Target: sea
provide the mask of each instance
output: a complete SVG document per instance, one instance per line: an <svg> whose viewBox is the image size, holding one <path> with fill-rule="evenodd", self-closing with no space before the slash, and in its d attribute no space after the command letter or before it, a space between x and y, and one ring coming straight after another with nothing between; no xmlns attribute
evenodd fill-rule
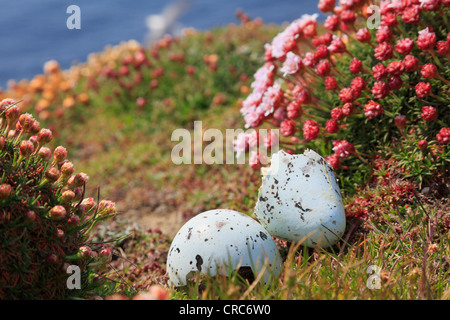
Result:
<svg viewBox="0 0 450 320"><path fill-rule="evenodd" d="M318 0L177 0L173 1L163 0L50 0L0 0L0 87L5 89L9 80L31 79L34 75L42 73L44 62L57 59L63 69L69 68L72 64L84 62L90 53L102 51L107 46L133 39L144 44L149 42L149 34L155 34L156 27L161 28L164 24L160 21L171 21L170 26L161 31L174 34L187 27L203 31L232 23L238 23L235 12L239 9L252 18L260 18L266 23L283 24L294 20L305 14L319 13L317 6ZM151 21L153 33L150 33L148 20Z"/></svg>

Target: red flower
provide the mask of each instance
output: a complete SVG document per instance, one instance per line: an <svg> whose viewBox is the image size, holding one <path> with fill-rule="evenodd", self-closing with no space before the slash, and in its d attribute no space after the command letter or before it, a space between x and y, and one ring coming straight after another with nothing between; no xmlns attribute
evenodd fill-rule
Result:
<svg viewBox="0 0 450 320"><path fill-rule="evenodd" d="M335 0L319 0L318 6L319 10L320 10L325 13L330 12L332 12L335 6L336 2Z"/></svg>
<svg viewBox="0 0 450 320"><path fill-rule="evenodd" d="M426 121L433 121L437 119L437 111L434 107L430 106L424 106L421 111L421 118L422 118Z"/></svg>
<svg viewBox="0 0 450 320"><path fill-rule="evenodd" d="M429 50L433 49L436 43L436 36L431 27L427 27L419 32L418 38L416 42L416 43L420 49L425 50Z"/></svg>
<svg viewBox="0 0 450 320"><path fill-rule="evenodd" d="M332 149L339 158L348 158L350 155L355 153L355 150L354 145L346 140L335 140L331 143L333 144L333 149Z"/></svg>
<svg viewBox="0 0 450 320"><path fill-rule="evenodd" d="M340 163L340 159L337 155L333 154L333 155L326 156L325 159L331 166L334 170L335 170L339 169L341 165Z"/></svg>
<svg viewBox="0 0 450 320"><path fill-rule="evenodd" d="M384 61L392 58L393 54L393 49L391 45L390 45L386 42L381 42L375 49L375 53L374 55L377 60Z"/></svg>
<svg viewBox="0 0 450 320"><path fill-rule="evenodd" d="M354 109L354 105L351 103L345 103L342 108L342 114L347 117L351 115Z"/></svg>
<svg viewBox="0 0 450 320"><path fill-rule="evenodd" d="M326 124L325 128L328 133L337 133L339 129L339 125L337 121L333 120L328 120L326 123Z"/></svg>
<svg viewBox="0 0 450 320"><path fill-rule="evenodd" d="M387 42L391 42L392 40L393 35L392 34L389 27L387 26L380 26L377 31L376 34L375 39L377 43Z"/></svg>
<svg viewBox="0 0 450 320"><path fill-rule="evenodd" d="M403 60L404 71L407 72L412 72L418 69L419 65L419 61L416 57L411 55L407 55Z"/></svg>
<svg viewBox="0 0 450 320"><path fill-rule="evenodd" d="M402 74L403 73L405 69L404 65L402 61L391 61L386 68L386 70L389 74L398 76Z"/></svg>
<svg viewBox="0 0 450 320"><path fill-rule="evenodd" d="M450 128L441 128L441 129L437 135L436 136L437 139L440 144L448 144L450 141Z"/></svg>
<svg viewBox="0 0 450 320"><path fill-rule="evenodd" d="M332 109L330 113L331 114L331 118L336 121L342 120L344 117L343 113L341 108L337 107L336 107Z"/></svg>
<svg viewBox="0 0 450 320"><path fill-rule="evenodd" d="M407 119L406 116L399 114L394 118L394 122L397 128L400 130L404 129L406 126Z"/></svg>
<svg viewBox="0 0 450 320"><path fill-rule="evenodd" d="M389 89L388 84L382 81L376 81L373 86L371 91L375 98L380 99L382 99L386 97L389 93Z"/></svg>
<svg viewBox="0 0 450 320"><path fill-rule="evenodd" d="M338 29L339 23L339 17L336 15L332 15L328 16L324 23L324 28L330 31L335 31Z"/></svg>
<svg viewBox="0 0 450 320"><path fill-rule="evenodd" d="M421 69L421 74L424 78L428 78L430 79L434 78L438 75L438 71L435 65L430 63L423 65Z"/></svg>
<svg viewBox="0 0 450 320"><path fill-rule="evenodd" d="M356 19L356 15L354 11L350 10L343 10L340 14L340 18L343 23L348 24L352 24L354 23Z"/></svg>
<svg viewBox="0 0 450 320"><path fill-rule="evenodd" d="M338 87L338 83L336 79L334 77L330 76L325 79L325 89L328 90L336 90Z"/></svg>
<svg viewBox="0 0 450 320"><path fill-rule="evenodd" d="M373 75L374 79L376 80L380 80L384 79L387 74L387 71L385 67L382 63L380 63L372 67Z"/></svg>
<svg viewBox="0 0 450 320"><path fill-rule="evenodd" d="M308 119L304 122L303 127L303 135L306 140L313 140L317 138L319 134L320 129L318 124L316 121L309 119Z"/></svg>
<svg viewBox="0 0 450 320"><path fill-rule="evenodd" d="M329 56L329 52L327 46L324 44L319 44L321 45L317 46L315 54L315 58L316 60L320 60L328 57Z"/></svg>
<svg viewBox="0 0 450 320"><path fill-rule="evenodd" d="M403 20L403 21L409 24L416 24L419 22L420 18L420 6L418 5L412 5L404 9L401 16Z"/></svg>
<svg viewBox="0 0 450 320"><path fill-rule="evenodd" d="M326 76L329 74L331 70L331 66L330 62L326 59L323 59L319 61L315 67L316 73L321 76Z"/></svg>
<svg viewBox="0 0 450 320"><path fill-rule="evenodd" d="M295 101L290 102L286 109L287 113L287 117L290 119L294 119L299 118L302 113L302 108L300 102L299 103L296 99Z"/></svg>
<svg viewBox="0 0 450 320"><path fill-rule="evenodd" d="M415 87L415 90L417 97L421 98L425 98L426 97L432 92L432 88L430 83L423 82L419 82Z"/></svg>
<svg viewBox="0 0 450 320"><path fill-rule="evenodd" d="M408 38L404 38L406 39L401 39L397 41L395 47L395 51L401 54L406 55L410 53L413 48L414 43L413 40L412 40Z"/></svg>
<svg viewBox="0 0 450 320"><path fill-rule="evenodd" d="M365 80L361 77L355 77L351 82L351 87L355 92L359 92L363 90L366 86L366 84Z"/></svg>
<svg viewBox="0 0 450 320"><path fill-rule="evenodd" d="M389 77L387 81L387 84L390 90L396 90L400 89L403 85L403 81L400 76L394 76L396 75Z"/></svg>
<svg viewBox="0 0 450 320"><path fill-rule="evenodd" d="M370 100L364 107L365 115L368 119L372 119L377 116L382 115L384 114L384 110L380 104L372 100Z"/></svg>
<svg viewBox="0 0 450 320"><path fill-rule="evenodd" d="M352 102L355 100L355 94L353 89L349 88L344 88L340 90L339 97L340 99L343 103Z"/></svg>
<svg viewBox="0 0 450 320"><path fill-rule="evenodd" d="M361 30L360 28L356 34L356 37L360 42L365 43L369 43L371 38L371 34L368 28L362 28Z"/></svg>
<svg viewBox="0 0 450 320"><path fill-rule="evenodd" d="M363 66L361 61L359 59L355 58L350 62L349 68L352 73L358 73L362 70Z"/></svg>
<svg viewBox="0 0 450 320"><path fill-rule="evenodd" d="M295 133L297 128L296 129L295 122L287 119L283 121L282 122L280 126L280 131L282 135L286 137L291 136Z"/></svg>
<svg viewBox="0 0 450 320"><path fill-rule="evenodd" d="M445 55L450 52L450 43L447 41L438 41L436 45L437 49L437 53L441 55Z"/></svg>
<svg viewBox="0 0 450 320"><path fill-rule="evenodd" d="M418 145L419 149L424 150L426 150L428 145L428 144L427 140L420 140L418 143Z"/></svg>

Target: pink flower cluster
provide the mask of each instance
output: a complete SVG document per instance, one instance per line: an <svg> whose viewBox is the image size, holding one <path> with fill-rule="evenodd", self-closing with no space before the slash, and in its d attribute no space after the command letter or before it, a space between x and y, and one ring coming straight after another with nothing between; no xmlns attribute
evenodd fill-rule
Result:
<svg viewBox="0 0 450 320"><path fill-rule="evenodd" d="M325 33L317 33L317 15L304 15L274 37L271 43L265 44L265 63L255 74L250 95L243 101L241 109L246 128L260 126L264 121L278 126L282 137L302 143L314 140L321 136L344 134L348 118L356 114L364 114L366 124L375 126L386 117L392 117L392 123L401 130L413 122L408 120L409 114L394 113L392 103L400 101L397 95L404 95L409 88L418 104L422 103L421 118L427 122L437 120L440 107L430 106L429 99L434 99L439 89L433 81L440 81L448 86L450 82L440 72L440 61L450 58L450 35L435 31L431 25L424 25L430 19L421 19L422 15L433 11L443 15L445 7L450 7L450 0L382 0L380 5L381 25L377 29L369 30L365 23L370 15L367 10L371 2L364 0L339 0L319 0L318 7L323 13L329 13L324 23ZM334 154L326 158L338 168L341 160L357 153L352 143L344 139L332 142ZM357 45L366 44L372 51L373 59L366 59L365 55L356 56L347 49L352 41ZM323 100L318 89L321 85L329 93L339 98L340 106ZM436 137L439 143L446 144L448 140L448 130L443 128ZM416 31L404 33L405 25L412 25ZM329 120L314 115L323 111L329 115ZM345 69L339 68L346 59L350 61ZM301 135L303 139L293 139L295 135ZM318 112L306 112L310 108Z"/></svg>

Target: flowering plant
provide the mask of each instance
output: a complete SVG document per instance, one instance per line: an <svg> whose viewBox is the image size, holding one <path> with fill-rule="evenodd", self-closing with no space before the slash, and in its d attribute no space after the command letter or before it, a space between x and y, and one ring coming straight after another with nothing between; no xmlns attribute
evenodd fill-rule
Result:
<svg viewBox="0 0 450 320"><path fill-rule="evenodd" d="M68 154L66 147L58 146L52 151L46 145L53 140L52 130L40 127L40 123L29 113L21 113L16 101L8 98L0 101L0 272L0 299L65 299L71 297L86 297L99 285L92 278L93 266L110 262L109 248L100 243L93 243L90 238L90 232L95 224L116 214L115 204L104 199L98 204L91 198L83 199L89 177L84 173L74 173L74 164L66 158ZM78 290L71 290L69 278L74 270L79 270L78 279L73 285L79 284Z"/></svg>
<svg viewBox="0 0 450 320"><path fill-rule="evenodd" d="M379 25L373 29L369 29L368 19L372 18L371 2L362 0L340 0L337 6L335 0L320 0L317 7L328 15L322 27L318 25L317 15L305 15L294 21L265 45L265 62L255 74L251 92L242 103L241 112L247 128L256 128L266 123L280 128L281 138L280 145L290 152L297 152L304 148L312 148L320 151L330 164L343 175L347 177L355 176L355 172L366 174L370 171L370 165L377 153L389 154L392 145L408 148L408 157L415 157L411 162L422 162L424 166L431 162L436 170L442 169L450 158L449 149L450 115L449 111L450 89L448 60L450 56L449 12L450 0L409 0L381 1L379 8ZM411 172L410 162L400 158L405 170L422 181L422 171ZM253 155L253 163L260 163ZM236 146L244 146L242 142L237 142ZM247 139L243 134L239 139Z"/></svg>

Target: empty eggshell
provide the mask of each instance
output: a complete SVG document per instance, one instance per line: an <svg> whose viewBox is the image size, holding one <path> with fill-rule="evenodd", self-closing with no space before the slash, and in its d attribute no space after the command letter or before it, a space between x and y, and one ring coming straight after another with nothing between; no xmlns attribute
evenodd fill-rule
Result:
<svg viewBox="0 0 450 320"><path fill-rule="evenodd" d="M308 236L304 243L309 247L328 247L334 245L344 233L346 224L345 212L339 187L332 167L318 154L311 150L306 150L304 154L290 155L282 150L272 155L270 167L262 169L263 175L262 184L259 191L258 200L254 211L259 221L270 234L285 240L297 242Z"/></svg>
<svg viewBox="0 0 450 320"><path fill-rule="evenodd" d="M235 270L240 267L250 267L255 277L263 271L262 281L268 282L272 275L277 276L281 270L282 261L275 242L268 232L256 221L248 216L236 211L224 209L216 209L201 213L186 222L175 236L170 247L167 260L167 273L169 277L169 282L175 286L186 285L188 275L194 271L212 276L218 274L227 275L229 270Z"/></svg>

